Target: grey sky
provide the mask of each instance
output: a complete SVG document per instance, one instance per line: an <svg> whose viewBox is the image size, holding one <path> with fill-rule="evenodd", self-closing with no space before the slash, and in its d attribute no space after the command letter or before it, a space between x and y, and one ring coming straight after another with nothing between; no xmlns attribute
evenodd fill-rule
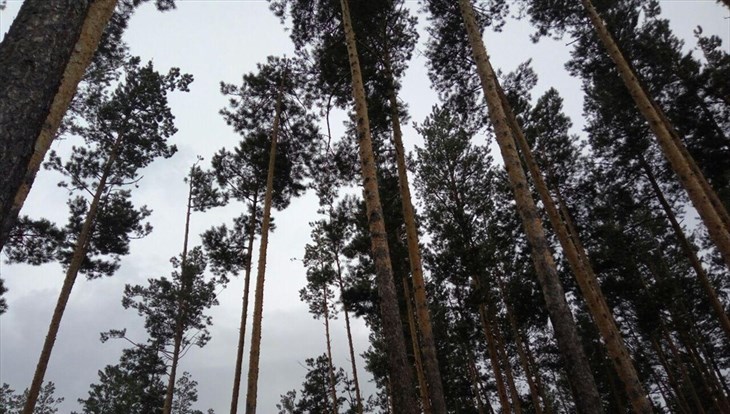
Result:
<svg viewBox="0 0 730 414"><path fill-rule="evenodd" d="M172 140L181 149L172 159L156 161L146 171L134 198L137 205L145 204L154 210L151 221L156 229L146 239L135 241L118 274L111 278L88 282L79 277L68 305L46 377L57 384L57 394L66 398L61 413L77 409L76 399L87 395L88 385L97 380L97 371L106 365L116 363L125 344L121 341L99 342L99 332L113 328L129 327L129 336L144 340L141 317L121 307L121 293L126 283L144 283L147 278L170 274L169 258L181 251L186 187L181 180L199 153L209 161L212 154L224 146L232 147L239 139L217 113L227 102L217 89L220 81L236 83L269 55L294 54L287 33L268 9L267 1L221 0L178 0L178 10L161 14L148 4L141 7L132 19L125 37L133 54L152 60L160 71L176 65L196 77L189 94L175 94L170 101L179 131ZM265 299L258 412L272 413L281 393L299 387L305 373L304 360L325 352L322 322L313 320L297 295L305 281L300 259L311 232L307 223L316 219L317 198L310 194L294 200L286 211L275 213L277 229L270 238ZM0 318L0 380L20 391L29 385L64 275L58 265L38 267L0 265L0 274L7 281L9 311ZM213 310L212 340L204 349L192 349L181 362L181 370L188 370L199 383L199 409L214 408L219 414L226 411L229 403L241 302L242 279L234 279L219 297L220 305ZM486 32L485 41L495 66L508 72L530 57L540 78L534 99L549 87L556 87L565 99L566 112L573 118L575 132L580 134L582 97L579 80L568 77L563 67L569 53L568 41L544 40L534 46L527 37L532 31L526 22L512 22L500 33ZM664 15L670 18L676 34L693 47L692 29L697 25L723 38L725 48L730 44L730 21L727 9L710 0L662 1ZM427 78L424 59L417 51L404 80L401 99L408 104L413 121L421 122L438 101ZM65 191L55 186L60 177L42 170L22 213L64 222L66 218ZM191 233L195 236L211 226L229 222L242 208L234 203L227 207L193 215ZM349 367L343 322L341 318L333 326L333 351L337 366ZM6 10L0 12L0 32L4 35L22 2L9 0ZM360 321L354 321L354 334L358 354L366 350L368 331ZM410 124L405 129L406 146L413 147L421 142ZM341 113L333 121L335 136L341 136ZM60 153L74 144L69 140L53 144ZM359 359L360 378L368 378ZM421 29L421 44L426 40L426 33ZM418 3L408 2L415 10Z"/></svg>

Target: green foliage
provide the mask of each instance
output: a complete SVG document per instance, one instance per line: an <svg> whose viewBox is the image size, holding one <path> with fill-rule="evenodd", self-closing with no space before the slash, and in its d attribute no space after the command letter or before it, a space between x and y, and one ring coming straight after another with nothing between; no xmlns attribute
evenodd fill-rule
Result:
<svg viewBox="0 0 730 414"><path fill-rule="evenodd" d="M22 414L25 402L28 397L28 392L27 388L22 394L16 394L14 390L10 388L9 384L3 383L0 389L0 414ZM59 410L58 406L64 401L64 397L55 397L55 384L49 381L41 387L37 402L33 414L56 414Z"/></svg>
<svg viewBox="0 0 730 414"><path fill-rule="evenodd" d="M329 376L329 363L326 355L320 355L316 359L312 358L306 359L307 372L297 399L297 391L292 390L281 396L280 403L276 404L279 414L300 414L333 412L330 393ZM335 369L335 385L338 390L338 399L337 404L338 412L345 414L352 414L356 412L356 404L352 395L351 385L343 369ZM347 394L349 398L342 396Z"/></svg>

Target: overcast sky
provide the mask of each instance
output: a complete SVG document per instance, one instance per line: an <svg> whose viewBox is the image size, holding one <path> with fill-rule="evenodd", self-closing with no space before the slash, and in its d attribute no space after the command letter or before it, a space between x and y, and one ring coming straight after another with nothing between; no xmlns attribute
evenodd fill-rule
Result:
<svg viewBox="0 0 730 414"><path fill-rule="evenodd" d="M141 318L132 310L125 311L120 304L124 284L144 284L147 278L170 274L169 258L181 251L186 190L183 178L198 154L208 160L220 147L233 147L240 139L217 113L227 102L219 92L218 82L240 83L241 74L250 72L269 55L294 54L288 35L263 0L177 0L177 10L159 14L149 3L141 7L131 20L125 38L132 54L153 62L160 72L175 66L196 77L189 93L175 93L170 101L179 132L172 140L181 150L171 159L157 161L144 171L144 177L134 195L136 205L147 205L154 211L150 219L156 230L145 239L134 241L116 276L91 282L78 278L63 320L45 380L55 381L58 395L67 398L60 411L65 414L78 408L77 398L86 397L89 384L98 380L97 371L118 361L121 349L127 346L121 341L99 342L99 332L114 328L128 328L129 337L146 340ZM317 198L311 193L293 201L286 211L274 213L278 229L270 236L265 299L258 408L260 413L273 413L280 394L300 386L305 373L304 360L325 352L323 323L312 319L297 293L305 285L305 273L300 261L310 233L309 222L316 219ZM58 265L37 267L0 265L0 276L6 280L9 311L0 318L0 380L21 391L29 385L64 275ZM234 279L219 296L220 305L209 312L213 315L212 340L204 349L192 349L181 362L180 371L189 371L199 383L199 409L213 408L219 413L228 412L241 306L242 278ZM531 57L540 79L532 98L555 86L564 97L566 111L574 121L574 132L580 133L582 99L579 80L569 77L562 66L569 56L568 40L531 43L527 37L532 31L526 22L510 21L502 33L485 33L485 41L494 66L509 72ZM687 48L694 48L693 28L701 24L707 33L721 35L725 49L730 43L730 21L727 9L710 0L662 0L663 14L669 18L676 34L687 41ZM65 223L67 193L55 186L60 177L42 169L22 213ZM426 75L425 58L417 51L406 75L400 98L408 104L413 121L421 122L437 102ZM193 215L190 234L197 235L211 226L228 222L242 210L235 203L227 207ZM333 324L333 351L336 365L349 369L343 318ZM7 9L0 13L0 33L4 36L22 1L8 0ZM360 321L354 321L354 337L358 354L366 350L368 331ZM410 124L405 130L404 140L409 148L422 142ZM56 142L53 147L61 153L74 142ZM362 381L368 380L361 359L357 360ZM422 29L420 51L427 36ZM246 363L241 398L245 393ZM363 383L367 395L374 388ZM406 2L414 9L418 8L416 1ZM421 15L421 30L426 19Z"/></svg>

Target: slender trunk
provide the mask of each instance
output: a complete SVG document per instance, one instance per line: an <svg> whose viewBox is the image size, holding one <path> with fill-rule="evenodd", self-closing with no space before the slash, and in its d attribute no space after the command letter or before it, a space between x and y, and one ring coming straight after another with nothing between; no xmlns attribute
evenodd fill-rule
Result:
<svg viewBox="0 0 730 414"><path fill-rule="evenodd" d="M690 394L696 406L698 413L704 413L705 411L702 402L699 397L686 365L679 352L671 336L667 333L666 329L662 329L662 333L667 343L677 365L678 365L683 378L685 386L689 388ZM661 349L658 344L659 349Z"/></svg>
<svg viewBox="0 0 730 414"><path fill-rule="evenodd" d="M122 136L118 136L115 141L105 165L81 230L75 244L72 257L67 269L64 281L51 321L27 397L22 414L33 414L59 329L61 320L67 304L75 281L81 266L85 258L103 195L106 189L108 179L118 155L119 150L124 140Z"/></svg>
<svg viewBox="0 0 730 414"><path fill-rule="evenodd" d="M566 300L564 291L557 274L557 270L533 199L515 147L514 139L508 124L495 83L496 77L490 66L470 0L459 0L459 3L489 111L490 116L515 198L517 208L520 215L531 250L532 257L561 353L575 394L576 405L578 413L602 413L603 409L594 379L585 353L581 345L576 326Z"/></svg>
<svg viewBox="0 0 730 414"><path fill-rule="evenodd" d="M489 316L493 322L492 325L495 341L495 342L500 360L504 367L505 376L508 386L515 414L522 414L521 400L515 384L514 377L510 361L506 352L505 345L496 315L492 307L489 305Z"/></svg>
<svg viewBox="0 0 730 414"><path fill-rule="evenodd" d="M348 0L340 0L342 11L342 18L352 78L353 96L355 103L356 123L365 199L372 247L372 257L374 262L381 307L381 316L388 357L388 364L394 411L400 414L416 414L417 408L413 387L412 375L408 364L402 326L393 276L382 209L377 181L376 170L371 137L365 92L357 50L355 36L351 21Z"/></svg>
<svg viewBox="0 0 730 414"><path fill-rule="evenodd" d="M246 266L244 280L241 320L240 320L238 344L236 358L236 362L231 403L230 414L237 414L243 359L247 321L247 317L249 297L249 291L253 249L255 237L256 219L256 198L252 204L252 214L248 238Z"/></svg>
<svg viewBox="0 0 730 414"><path fill-rule="evenodd" d="M525 374L534 408L536 414L542 414L541 404L539 394L528 361L522 342L522 334L521 334L512 310L511 305L507 299L506 291L501 273L497 272L497 276L498 288L505 307L506 314L510 325L511 332L515 342L521 366ZM538 375L536 372L534 375Z"/></svg>
<svg viewBox="0 0 730 414"><path fill-rule="evenodd" d="M405 273L402 278L402 282L404 293L404 298L406 305L407 318L415 362L416 373L419 386L419 392L424 414L429 414L433 413L432 405L429 399L428 386L424 373L421 352L419 345L418 330L414 318L414 314L412 306L412 297L409 284Z"/></svg>
<svg viewBox="0 0 730 414"><path fill-rule="evenodd" d="M469 359L467 362L467 370L477 405L478 411L479 414L486 414L485 405L482 396L481 388L479 384L478 372L475 360L471 349L465 349Z"/></svg>
<svg viewBox="0 0 730 414"><path fill-rule="evenodd" d="M7 232L9 232L25 201L45 155L50 147L67 109L76 92L77 87L93 57L106 27L116 7L117 0L95 0L89 6L78 39L66 65L58 88L48 111L46 120L42 125L34 144L31 155L26 168L25 175L14 197L8 218L13 222L4 220L0 232L0 249L2 249Z"/></svg>
<svg viewBox="0 0 730 414"><path fill-rule="evenodd" d="M254 308L248 377L246 404L246 414L255 414L256 412L261 336L265 276L268 241L275 170L276 151L281 119L285 72L282 76L277 95L275 113L271 136L271 142L268 167L266 193L265 193L257 274L254 302ZM252 214L256 214L255 209Z"/></svg>
<svg viewBox="0 0 730 414"><path fill-rule="evenodd" d="M354 346L352 336L348 309L343 300L342 303L345 319L346 331L347 334L349 350L351 362L351 367L352 371L357 403L357 414L363 414L363 410L362 399L359 384L355 355ZM344 291L344 286L339 258L339 253L338 251L335 261L338 281L341 298Z"/></svg>
<svg viewBox="0 0 730 414"><path fill-rule="evenodd" d="M187 309L186 297L192 289L192 279L193 275L188 271L187 264L187 259L190 219L192 207L193 180L189 179L189 190L187 202L182 254L181 259L181 285L182 295L179 301L179 312L176 324L173 346L173 352L170 372L165 397L163 408L163 414L170 414L172 409L172 402L174 394L176 375L185 327L184 321L186 317Z"/></svg>
<svg viewBox="0 0 730 414"><path fill-rule="evenodd" d="M332 414L338 414L338 403L336 389L336 379L333 365L329 321L330 318L329 313L329 307L327 299L327 286L323 286L324 315L328 364L329 384L329 390L332 401Z"/></svg>
<svg viewBox="0 0 730 414"><path fill-rule="evenodd" d="M545 414L553 414L553 409L552 404L548 396L545 388L543 384L539 366L536 361L530 346L528 338L524 336L523 340L526 355L528 359L529 364L532 368L532 372L534 373L535 384L544 404Z"/></svg>
<svg viewBox="0 0 730 414"><path fill-rule="evenodd" d="M652 406L644 389L611 311L606 302L596 276L589 261L582 259L577 247L579 237L577 233L570 234L564 223L548 189L538 165L533 156L529 145L499 84L495 82L511 128L538 193L548 215L549 220L558 238L566 258L578 284L594 321L605 343L609 357L618 375L622 382L634 412L648 414L653 412Z"/></svg>
<svg viewBox="0 0 730 414"><path fill-rule="evenodd" d="M702 219L711 238L722 255L730 270L730 231L726 220L722 219L723 214L718 209L716 194L712 196L713 191L709 186L698 168L693 168L691 157L687 151L683 151L681 142L672 134L673 130L666 118L657 111L657 106L645 92L633 71L611 36L602 19L598 14L590 0L581 0L601 40L615 64L629 92L654 133L663 152L685 189L693 205Z"/></svg>
<svg viewBox="0 0 730 414"><path fill-rule="evenodd" d="M664 353L656 339L652 339L651 343L654 350L657 355L662 366L666 374L670 385L674 390L675 395L677 396L678 403L682 408L688 412L692 412L686 399L680 383L675 378L673 371L666 358ZM697 407L704 412L702 409L701 404L697 404L696 394L690 393Z"/></svg>
<svg viewBox="0 0 730 414"><path fill-rule="evenodd" d="M682 249L689 260L709 300L711 305L717 316L729 342L730 340L730 320L725 312L724 308L718 297L716 292L709 279L696 253L694 248L685 235L683 230L657 182L648 164L642 156L639 156L639 162L650 183L653 190L669 221Z"/></svg>
<svg viewBox="0 0 730 414"><path fill-rule="evenodd" d="M510 413L512 410L510 402L508 397L504 378L499 360L497 348L492 326L487 314L486 306L483 304L479 304L479 312L480 320L487 342L491 366L495 377L495 381L501 406L504 413Z"/></svg>
<svg viewBox="0 0 730 414"><path fill-rule="evenodd" d="M407 170L400 121L399 108L390 61L390 55L386 51L385 58L386 74L389 78L390 85L388 93L388 97L390 104L392 124L401 199L403 214L406 230L409 259L416 311L416 318L422 341L421 347L425 374L428 385L428 393L434 414L446 414L446 408L440 371L437 356L423 273L422 262L414 211L407 174Z"/></svg>

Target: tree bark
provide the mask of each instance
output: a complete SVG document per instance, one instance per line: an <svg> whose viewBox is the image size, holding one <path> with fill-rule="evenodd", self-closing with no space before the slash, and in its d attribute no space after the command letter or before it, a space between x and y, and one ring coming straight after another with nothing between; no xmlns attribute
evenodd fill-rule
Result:
<svg viewBox="0 0 730 414"><path fill-rule="evenodd" d="M495 381L501 406L504 413L509 413L513 411L508 397L505 382L505 380L499 360L496 342L490 320L488 319L486 307L484 304L479 304L479 312L480 320L487 343L491 367L495 377Z"/></svg>
<svg viewBox="0 0 730 414"><path fill-rule="evenodd" d="M254 302L254 308L248 377L246 404L246 414L256 414L259 369L264 291L267 251L273 192L273 186L275 171L276 151L281 118L285 73L283 73L277 96L274 120L272 128L266 191L264 199L264 206L262 222L260 247L259 251L257 275ZM256 214L255 209L252 214Z"/></svg>
<svg viewBox="0 0 730 414"><path fill-rule="evenodd" d="M716 195L710 196L714 192L709 186L698 168L693 168L690 154L682 149L682 145L672 133L673 129L666 119L657 110L657 106L645 92L633 71L618 47L590 0L581 0L596 30L601 41L606 48L629 92L654 133L665 156L674 170L705 225L711 238L723 257L728 269L730 269L730 231L718 210L718 206L712 201L717 199Z"/></svg>
<svg viewBox="0 0 730 414"><path fill-rule="evenodd" d="M507 354L498 321L497 321L495 312L490 308L490 315L489 315L493 322L492 326L493 328L496 345L500 360L504 367L505 376L508 386L515 414L522 414L521 400L517 390L511 365Z"/></svg>
<svg viewBox="0 0 730 414"><path fill-rule="evenodd" d="M402 283L404 291L404 300L406 303L407 318L415 364L416 374L419 386L419 391L423 413L426 414L432 414L433 410L429 397L428 386L424 372L421 351L419 344L418 331L416 326L412 303L412 297L409 284L407 279L407 275L403 274Z"/></svg>
<svg viewBox="0 0 730 414"><path fill-rule="evenodd" d="M187 202L182 254L181 259L181 285L182 295L179 301L179 313L176 322L175 334L173 342L173 353L170 372L163 407L163 414L170 414L172 409L172 403L174 392L176 375L185 328L184 321L186 316L187 308L186 297L192 289L192 276L187 268L187 259L190 219L192 207L193 181L192 177L189 181L189 190Z"/></svg>
<svg viewBox="0 0 730 414"><path fill-rule="evenodd" d="M116 4L116 0L99 0L92 2L71 2L63 0L26 0L0 46L0 65L3 69L0 78L0 177L0 251L6 241L33 182L39 167L81 79L95 51L105 27Z"/></svg>
<svg viewBox="0 0 730 414"><path fill-rule="evenodd" d="M416 414L417 408L413 387L412 375L408 364L402 326L394 282L381 203L379 194L366 99L354 32L351 21L348 0L340 0L344 30L352 78L353 96L355 102L356 122L360 158L364 187L364 195L371 238L372 252L380 300L381 317L387 350L389 374L392 391L394 411L400 414Z"/></svg>
<svg viewBox="0 0 730 414"><path fill-rule="evenodd" d="M719 320L721 326L724 331L728 341L730 341L730 320L725 312L724 308L718 297L716 292L709 279L696 253L694 248L685 235L683 230L657 182L648 164L642 156L639 156L639 162L654 192L672 227L682 249L689 260L709 301Z"/></svg>
<svg viewBox="0 0 730 414"><path fill-rule="evenodd" d="M363 414L363 410L362 399L359 384L354 347L352 336L348 309L344 302L341 299L345 318L346 331L348 340L349 351L351 362L351 367L353 375L353 379L357 403L356 409L358 414ZM336 254L335 260L337 275L341 298L344 291L344 285L339 257L339 251Z"/></svg>
<svg viewBox="0 0 730 414"><path fill-rule="evenodd" d="M336 379L333 365L329 321L329 312L327 298L327 286L324 286L323 290L324 312L325 329L326 337L326 342L328 362L329 386L329 390L332 401L332 414L338 414L338 404L336 388Z"/></svg>
<svg viewBox="0 0 730 414"><path fill-rule="evenodd" d="M486 414L485 405L482 396L481 388L479 384L478 372L474 358L471 349L465 349L469 359L466 367L470 380L477 405L478 413L481 414Z"/></svg>
<svg viewBox="0 0 730 414"><path fill-rule="evenodd" d="M416 318L422 341L421 346L425 376L427 381L431 407L434 414L446 414L446 408L441 377L435 344L424 279L418 233L407 174L400 121L399 108L391 66L389 52L386 52L385 61L386 74L389 78L390 85L388 96L390 104L393 134L403 215L406 229L409 259L416 311Z"/></svg>
<svg viewBox="0 0 730 414"><path fill-rule="evenodd" d="M238 343L232 395L231 402L230 414L237 414L243 359L247 321L247 316L249 297L250 278L252 265L252 256L255 237L256 219L256 199L252 204L252 214L248 239L247 251L248 253L244 279L244 284L242 302L242 310L239 331Z"/></svg>
<svg viewBox="0 0 730 414"><path fill-rule="evenodd" d="M565 297L540 219L515 147L515 143L504 112L495 83L496 77L489 64L487 55L470 0L459 0L459 3L489 111L489 115L493 125L517 206L531 250L532 257L547 307L555 332L558 345L565 363L569 378L573 385L577 411L581 413L603 413L603 408L587 358L581 344L577 329Z"/></svg>
<svg viewBox="0 0 730 414"><path fill-rule="evenodd" d="M119 149L124 140L122 136L118 136L114 143L108 160L107 160L81 230L75 244L72 258L67 269L64 281L51 321L23 410L21 414L33 414L59 329L61 320L70 296L75 281L81 266L85 258L102 197L106 189L106 184L118 155Z"/></svg>

